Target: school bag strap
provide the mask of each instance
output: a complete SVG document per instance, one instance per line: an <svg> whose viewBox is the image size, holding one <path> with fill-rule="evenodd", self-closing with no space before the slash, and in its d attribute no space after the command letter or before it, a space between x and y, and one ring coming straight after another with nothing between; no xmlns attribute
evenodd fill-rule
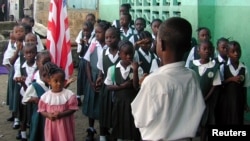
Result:
<svg viewBox="0 0 250 141"><path fill-rule="evenodd" d="M45 91L42 87L42 86L35 82L33 82L32 85L35 89L36 92L38 96L39 99L44 92L45 94Z"/></svg>

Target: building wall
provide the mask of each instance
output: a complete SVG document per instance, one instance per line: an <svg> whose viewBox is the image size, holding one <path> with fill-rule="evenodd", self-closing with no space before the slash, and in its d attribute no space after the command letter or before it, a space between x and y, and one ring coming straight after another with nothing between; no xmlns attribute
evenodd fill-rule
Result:
<svg viewBox="0 0 250 141"><path fill-rule="evenodd" d="M96 10L89 10L77 9L69 8L67 12L69 20L70 33L71 41L74 44L76 38L79 32L82 28L82 24L85 20L86 15L89 13L91 13L95 14L98 19L98 11ZM35 21L44 25L47 26L48 19L49 9L50 0L35 0L34 9L34 15Z"/></svg>
<svg viewBox="0 0 250 141"><path fill-rule="evenodd" d="M112 22L116 19L119 19L119 9L120 1L118 0L99 0L99 11L100 19L104 19L108 21Z"/></svg>
<svg viewBox="0 0 250 141"><path fill-rule="evenodd" d="M241 61L244 62L250 72L250 50L249 46L250 28L249 24L250 22L250 18L249 14L250 12L250 1L248 0L243 0L239 1L237 0L199 0L198 13L199 13L198 25L201 26L206 26L210 28L212 33L212 40L215 46L216 46L216 41L221 37L225 37L230 39L228 40L235 40L239 42L241 46L242 50L242 52ZM250 106L250 90L248 87L248 103ZM248 112L245 117L246 117L246 119L250 121L250 115Z"/></svg>
<svg viewBox="0 0 250 141"><path fill-rule="evenodd" d="M111 0L99 0L99 6L98 11L93 11L77 9L69 9L68 13L70 24L70 29L72 41L76 36L81 28L81 24L84 20L86 14L90 12L95 13L100 19L104 19L111 22L115 19L119 19L119 6L123 3L131 3L132 7L131 13L133 18L141 16L145 18L149 22L155 17L161 18L175 16L180 16L190 21L192 25L193 31L193 35L196 39L197 35L196 28L203 26L207 27L211 30L212 36L212 40L215 45L217 39L221 37L227 37L231 40L237 40L241 44L242 50L242 56L241 60L243 61L250 71L250 50L248 41L250 36L250 26L247 24L250 23L250 16L247 15L250 13L250 1L248 0L181 0ZM49 4L49 0L36 0L38 5L36 6L37 10L35 10L37 21L47 26L47 21ZM250 89L248 89L248 102L250 106ZM250 114L246 114L246 119L250 121ZM167 3L170 5L163 5ZM148 27L146 29L150 31Z"/></svg>

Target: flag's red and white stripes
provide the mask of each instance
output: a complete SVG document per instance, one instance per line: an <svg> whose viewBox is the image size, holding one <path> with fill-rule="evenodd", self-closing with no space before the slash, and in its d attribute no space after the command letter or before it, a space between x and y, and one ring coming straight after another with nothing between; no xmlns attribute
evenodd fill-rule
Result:
<svg viewBox="0 0 250 141"><path fill-rule="evenodd" d="M47 41L46 46L47 48L50 52L52 57L52 61L55 63L65 71L66 75L66 79L68 79L73 73L73 64L71 50L70 35L68 23L66 0L51 0L50 4L49 13L48 24Z"/></svg>

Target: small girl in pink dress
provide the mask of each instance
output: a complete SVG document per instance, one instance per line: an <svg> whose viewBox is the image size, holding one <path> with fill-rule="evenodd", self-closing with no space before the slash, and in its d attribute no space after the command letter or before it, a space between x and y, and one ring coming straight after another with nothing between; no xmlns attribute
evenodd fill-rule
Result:
<svg viewBox="0 0 250 141"><path fill-rule="evenodd" d="M74 130L75 132L74 113L77 109L78 111L78 105L76 95L71 91L67 89L64 89L65 77L65 73L62 69L58 68L54 68L56 69L51 69L49 73L49 84L51 88L51 89L41 96L38 106L38 112L39 112L46 118L44 132L45 141L75 141Z"/></svg>

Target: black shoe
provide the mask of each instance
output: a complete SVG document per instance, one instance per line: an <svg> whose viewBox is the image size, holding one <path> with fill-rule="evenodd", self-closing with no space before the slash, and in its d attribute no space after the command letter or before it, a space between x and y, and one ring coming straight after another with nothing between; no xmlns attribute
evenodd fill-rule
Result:
<svg viewBox="0 0 250 141"><path fill-rule="evenodd" d="M82 104L81 98L79 98L81 97L77 98L78 102L78 103L79 108Z"/></svg>
<svg viewBox="0 0 250 141"><path fill-rule="evenodd" d="M15 129L19 129L20 128L20 124L13 124L12 128Z"/></svg>
<svg viewBox="0 0 250 141"><path fill-rule="evenodd" d="M19 130L16 136L17 141L18 140L21 140L22 139L21 135L21 131Z"/></svg>
<svg viewBox="0 0 250 141"><path fill-rule="evenodd" d="M94 134L96 134L96 133L95 129L93 132L89 127L87 130L88 134L86 138L86 141L94 141Z"/></svg>
<svg viewBox="0 0 250 141"><path fill-rule="evenodd" d="M22 138L21 141L27 141L27 139Z"/></svg>
<svg viewBox="0 0 250 141"><path fill-rule="evenodd" d="M14 117L13 116L7 119L7 121L9 121L13 122L14 121Z"/></svg>

